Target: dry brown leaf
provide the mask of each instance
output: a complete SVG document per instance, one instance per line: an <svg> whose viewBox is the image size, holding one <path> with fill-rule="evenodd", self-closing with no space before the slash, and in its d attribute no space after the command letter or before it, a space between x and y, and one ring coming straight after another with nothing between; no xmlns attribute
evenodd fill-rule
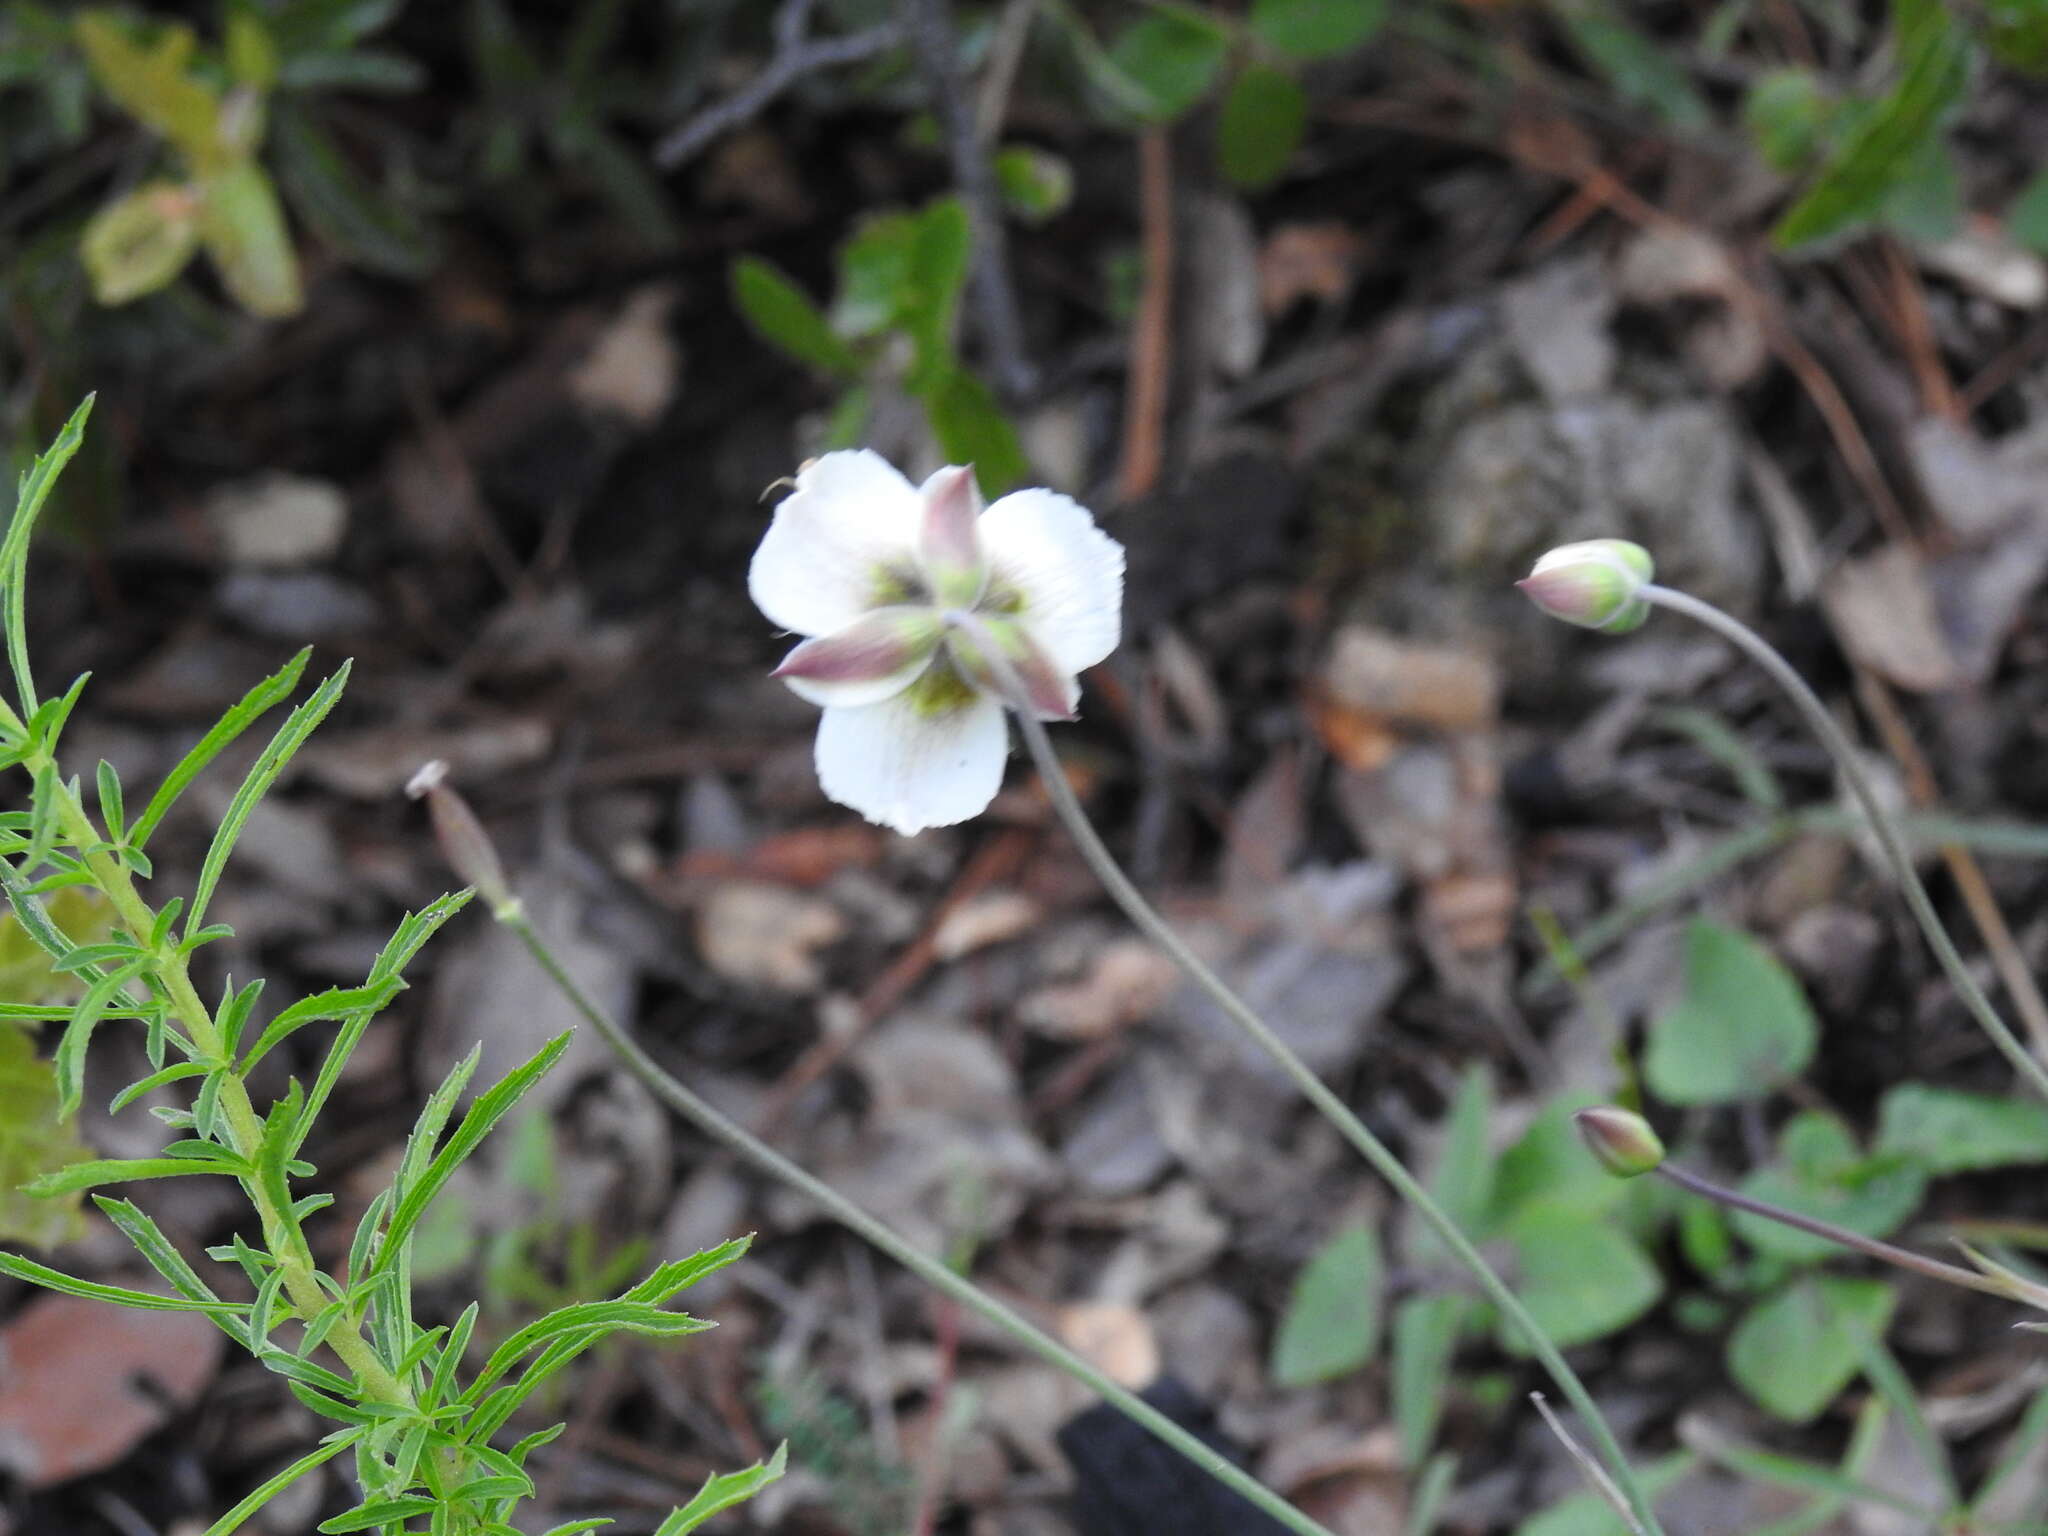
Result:
<svg viewBox="0 0 2048 1536"><path fill-rule="evenodd" d="M1914 551L1895 545L1838 567L1823 585L1822 601L1837 636L1851 657L1903 689L1930 693L1952 687L1958 682L1958 669L1942 632L1923 566Z"/></svg>
<svg viewBox="0 0 2048 1536"><path fill-rule="evenodd" d="M1145 941L1124 938L1103 947L1081 980L1042 989L1021 1000L1016 1013L1021 1023L1057 1038L1083 1040L1104 1037L1153 1016L1180 987L1180 971L1173 961Z"/></svg>
<svg viewBox="0 0 2048 1536"><path fill-rule="evenodd" d="M1158 1377L1161 1364L1159 1348L1151 1324L1139 1309L1123 1303L1094 1302L1070 1304L1059 1309L1057 1323L1058 1336L1071 1348L1124 1387L1134 1391L1142 1390Z"/></svg>
<svg viewBox="0 0 2048 1536"><path fill-rule="evenodd" d="M733 881L712 889L699 908L696 929L697 943L706 963L728 980L793 993L813 993L824 983L816 952L844 936L848 925L844 916L831 902L763 882Z"/></svg>
<svg viewBox="0 0 2048 1536"><path fill-rule="evenodd" d="M1269 316L1279 316L1303 298L1334 304L1344 301L1356 279L1367 250L1367 240L1341 222L1285 223L1271 232L1259 254L1259 280L1262 305Z"/></svg>
<svg viewBox="0 0 2048 1536"><path fill-rule="evenodd" d="M1421 725L1452 732L1487 729L1497 720L1502 683L1500 669L1492 658L1463 648L1417 643L1363 625L1351 624L1337 632L1324 671L1324 682L1334 701L1388 721Z"/></svg>
<svg viewBox="0 0 2048 1536"><path fill-rule="evenodd" d="M113 1464L198 1396L218 1368L224 1336L206 1318L195 1313L136 1311L64 1295L37 1295L0 1330L0 1467L30 1487L47 1487Z"/></svg>

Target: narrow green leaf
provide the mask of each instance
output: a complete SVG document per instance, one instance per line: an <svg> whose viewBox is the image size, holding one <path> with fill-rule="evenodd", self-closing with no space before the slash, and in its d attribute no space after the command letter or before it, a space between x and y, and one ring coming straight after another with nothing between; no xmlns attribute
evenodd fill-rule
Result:
<svg viewBox="0 0 2048 1536"><path fill-rule="evenodd" d="M397 976L390 976L358 988L335 987L293 1003L280 1012L271 1022L240 1063L238 1070L244 1076L271 1050L297 1030L315 1022L346 1019L359 1015L370 1016L380 1012L406 984Z"/></svg>
<svg viewBox="0 0 2048 1536"><path fill-rule="evenodd" d="M116 1183L193 1175L218 1174L235 1177L247 1172L246 1165L223 1150L216 1160L193 1157L92 1160L73 1163L31 1181L25 1190L38 1198L48 1198Z"/></svg>
<svg viewBox="0 0 2048 1536"><path fill-rule="evenodd" d="M1893 0L1894 38L1901 75L1891 92L1858 115L1815 183L1783 216L1771 234L1774 245L1789 251L1823 241L1875 217L1900 176L1962 97L1968 76L1969 40L1941 0Z"/></svg>
<svg viewBox="0 0 2048 1536"><path fill-rule="evenodd" d="M1303 59L1328 58L1350 51L1371 39L1385 23L1388 8L1385 0L1254 0L1249 18L1250 30L1267 46Z"/></svg>
<svg viewBox="0 0 2048 1536"><path fill-rule="evenodd" d="M363 1531L434 1512L438 1500L417 1495L368 1502L319 1524L316 1528L319 1532L330 1534Z"/></svg>
<svg viewBox="0 0 2048 1536"><path fill-rule="evenodd" d="M421 1176L409 1185L395 1207L379 1263L388 1264L455 1168L470 1155L494 1126L559 1059L572 1037L566 1032L549 1042L543 1049L474 1102L446 1143L437 1151Z"/></svg>
<svg viewBox="0 0 2048 1536"><path fill-rule="evenodd" d="M187 930L198 927L235 844L251 812L305 740L338 701L351 667L346 662L306 701L292 712L247 774L223 816L202 863L189 910Z"/></svg>
<svg viewBox="0 0 2048 1536"><path fill-rule="evenodd" d="M137 973L133 967L107 972L94 981L78 1004L60 1037L52 1058L60 1099L60 1113L67 1119L77 1111L83 1095L84 1057L93 1033Z"/></svg>
<svg viewBox="0 0 2048 1536"><path fill-rule="evenodd" d="M28 658L25 616L26 566L31 532L57 479L80 446L96 396L88 395L78 406L48 450L39 455L19 481L15 503L4 536L0 536L0 616L22 716L31 716L39 705Z"/></svg>
<svg viewBox="0 0 2048 1536"><path fill-rule="evenodd" d="M785 1474L788 1448L784 1442L768 1461L737 1473L717 1474L710 1477L688 1505L675 1511L657 1527L655 1536L684 1536L714 1516L753 1497L763 1488Z"/></svg>
<svg viewBox="0 0 2048 1536"><path fill-rule="evenodd" d="M234 1536L257 1512L286 1488L344 1451L356 1445L367 1431L357 1428L339 1434L267 1479L207 1529L203 1536Z"/></svg>
<svg viewBox="0 0 2048 1536"><path fill-rule="evenodd" d="M745 254L733 262L731 273L733 299L740 312L761 337L796 360L830 375L855 378L861 371L860 359L832 329L825 316L798 286L773 265L760 258Z"/></svg>
<svg viewBox="0 0 2048 1536"><path fill-rule="evenodd" d="M57 1292L85 1299L106 1302L138 1310L177 1312L199 1312L218 1318L240 1318L246 1310L245 1305L216 1299L204 1300L162 1295L76 1278L14 1254L0 1252L0 1273Z"/></svg>
<svg viewBox="0 0 2048 1536"><path fill-rule="evenodd" d="M680 1336L709 1329L716 1324L644 1302L613 1300L571 1304L558 1308L513 1333L495 1349L471 1386L471 1393L486 1390L504 1376L523 1356L555 1338L592 1332L602 1335L621 1332L652 1338Z"/></svg>
<svg viewBox="0 0 2048 1536"><path fill-rule="evenodd" d="M1713 113L1692 82L1678 57L1668 46L1642 32L1613 0L1571 0L1558 7L1575 46L1604 77L1620 99L1649 108L1671 128L1684 133L1696 133L1712 125Z"/></svg>
<svg viewBox="0 0 2048 1536"><path fill-rule="evenodd" d="M130 831L128 841L139 850L191 782L252 723L295 690L311 655L311 646L299 651L283 668L254 687L188 751L164 781Z"/></svg>
<svg viewBox="0 0 2048 1536"><path fill-rule="evenodd" d="M1270 1372L1279 1384L1293 1388L1349 1374L1371 1360L1378 1346L1385 1279L1385 1268L1378 1235L1370 1226L1358 1222L1340 1229L1299 1272L1273 1344Z"/></svg>

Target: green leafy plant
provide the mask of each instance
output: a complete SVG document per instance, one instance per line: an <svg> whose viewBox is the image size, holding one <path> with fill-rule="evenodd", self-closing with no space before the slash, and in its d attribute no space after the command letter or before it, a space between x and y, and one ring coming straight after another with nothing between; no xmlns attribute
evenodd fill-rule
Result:
<svg viewBox="0 0 2048 1536"><path fill-rule="evenodd" d="M231 298L254 315L280 318L297 312L303 301L299 263L286 222L280 188L303 218L341 254L374 270L416 278L436 258L432 239L407 202L373 187L337 143L317 103L332 90L392 92L416 88L422 76L412 61L362 44L395 15L402 0L371 0L339 6L319 0L287 0L271 6L226 5L218 48L201 48L196 32L182 21L134 18L112 9L87 9L67 29L94 83L111 104L164 143L171 162L164 173L107 202L86 224L78 248L98 302L117 306L161 290L203 249ZM47 27L35 34L48 46Z"/></svg>
<svg viewBox="0 0 2048 1536"><path fill-rule="evenodd" d="M69 1294L147 1309L200 1312L285 1383L298 1401L335 1426L320 1444L221 1516L209 1536L228 1536L287 1484L348 1452L361 1502L319 1525L322 1532L409 1529L508 1536L533 1484L526 1462L562 1425L499 1444L516 1413L579 1356L609 1337L676 1338L712 1325L668 1308L675 1295L745 1253L745 1239L664 1264L610 1299L569 1301L473 1356L479 1307L432 1327L415 1318L411 1264L422 1220L453 1174L563 1053L565 1035L462 1106L479 1058L472 1051L426 1099L389 1187L369 1202L337 1272L320 1266L305 1228L334 1198L300 1188L318 1172L303 1155L342 1070L422 945L467 903L467 894L445 897L401 922L360 986L333 988L269 1013L260 980L229 988L209 1005L192 977L192 955L230 931L205 917L239 837L256 805L339 697L348 667L325 679L279 726L228 803L189 893L154 905L142 892L153 875L149 839L183 794L235 739L296 690L308 659L304 653L255 688L189 751L138 811L112 765L99 764L92 811L78 779L61 773L57 747L86 679L45 699L32 672L23 615L27 557L34 520L83 433L89 401L24 477L0 550L0 624L16 702L0 702L0 761L28 779L28 809L0 815L0 882L17 924L82 995L51 1011L63 1021L52 1059L56 1107L67 1118L81 1107L86 1053L101 1027L139 1028L152 1071L115 1095L115 1109L149 1096L172 1138L152 1157L67 1162L30 1182L26 1193L55 1200L85 1191L171 1288L163 1295L77 1279L28 1258L0 1252L0 1272ZM97 1191L177 1176L232 1179L254 1208L254 1230L208 1252L229 1283L202 1277L136 1202ZM293 1075L282 1097L263 1107L248 1085L252 1068L321 1025L333 1025L309 1083ZM711 1479L695 1499L660 1525L665 1536L687 1532L781 1473L782 1453L761 1467ZM52 920L54 902L82 889L98 893L111 913L106 936L82 942Z"/></svg>
<svg viewBox="0 0 2048 1536"><path fill-rule="evenodd" d="M993 496L1009 490L1022 479L1028 468L1014 429L984 384L960 362L954 339L970 256L968 217L959 199L945 196L916 211L874 215L861 224L838 251L838 289L825 312L792 279L768 262L753 255L737 259L730 273L735 304L762 338L842 388L828 434L828 448L849 446L865 434L877 385L893 381L921 403L938 444L950 461L973 465L984 492Z"/></svg>

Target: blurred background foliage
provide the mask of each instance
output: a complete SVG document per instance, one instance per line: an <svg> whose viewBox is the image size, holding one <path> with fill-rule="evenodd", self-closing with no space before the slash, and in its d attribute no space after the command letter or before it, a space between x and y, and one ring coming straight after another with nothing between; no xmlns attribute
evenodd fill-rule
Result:
<svg viewBox="0 0 2048 1536"><path fill-rule="evenodd" d="M725 0L601 0L569 8L484 0L422 7L399 0L233 0L190 6L76 6L9 0L0 9L0 264L0 433L17 459L88 384L157 371L187 376L259 323L301 314L309 280L337 265L395 283L429 283L447 260L450 236L518 238L594 214L625 230L649 266L676 257L684 238L682 166L757 85L741 62L770 51L762 74L842 108L898 117L903 144L938 159L945 145L910 40L887 0L773 6ZM2048 178L2038 149L2009 144L1966 177L1954 149L1988 73L2048 76L2048 0L1793 1L1817 47L1791 57L1757 0L1690 6L1617 0L1259 0L1219 3L1042 0L1020 38L997 5L959 5L952 18L963 69L995 62L1092 129L1135 133L1201 113L1219 175L1248 192L1272 187L1314 154L1318 108L1332 82L1349 93L1422 54L1470 82L1466 128L1497 140L1513 131L1516 101L1543 92L1588 116L1750 154L1792 182L1770 235L1780 251L1804 253L1882 225L1923 243L1951 238L1970 217L2002 219L2016 243L2048 250ZM870 210L850 223L836 261L838 290L822 304L765 259L745 253L731 264L732 295L760 336L836 388L829 442L861 437L880 382L913 395L949 456L977 461L995 490L1025 473L1025 457L993 384L961 357L959 313L973 245L971 210L946 195L913 210ZM1025 227L1060 217L1074 185L1063 143L1018 141L988 146L1004 216ZM118 467L75 478L105 508L120 499ZM1112 264L1101 301L1128 302ZM803 70L805 48L848 69ZM780 35L792 13L811 24L808 39Z"/></svg>

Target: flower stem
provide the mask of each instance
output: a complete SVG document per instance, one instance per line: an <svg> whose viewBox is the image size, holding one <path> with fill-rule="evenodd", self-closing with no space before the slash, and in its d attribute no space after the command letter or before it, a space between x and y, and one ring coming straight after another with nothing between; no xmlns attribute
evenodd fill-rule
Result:
<svg viewBox="0 0 2048 1536"><path fill-rule="evenodd" d="M975 1312L1026 1350L1068 1374L1286 1528L1303 1536L1334 1536L1327 1528L1305 1515L1216 1450L936 1258L921 1251L898 1232L746 1131L657 1064L566 970L517 902L495 905L492 914L518 937L561 993L654 1095L712 1139L770 1176L807 1196L830 1216L951 1299Z"/></svg>
<svg viewBox="0 0 2048 1536"><path fill-rule="evenodd" d="M1952 1265L1819 1219L1742 1194L1666 1160L1652 1172L1678 1187L1723 1206L1756 1215L1941 1282L2048 1309L2048 1288L2036 1287L2016 1276L2004 1278Z"/></svg>
<svg viewBox="0 0 2048 1536"><path fill-rule="evenodd" d="M1848 736L1807 682L1767 641L1732 616L1691 594L1650 583L1639 590L1643 600L1688 617L1728 640L1766 672L1786 694L1834 760L1870 824L1909 907L1952 985L1992 1042L2038 1093L2048 1099L2048 1069L2009 1028L1972 974L1940 918L1918 874L1896 820L1883 805Z"/></svg>
<svg viewBox="0 0 2048 1536"><path fill-rule="evenodd" d="M1518 1330L1563 1394L1583 1418L1595 1443L1626 1496L1632 1518L1651 1536L1661 1536L1661 1526L1617 1439L1587 1389L1526 1307L1448 1213L1403 1163L1271 1028L1185 942L1138 890L1102 842L1068 781L1043 724L1023 708L1013 712L1053 806L1090 869L1133 924L1172 959L1295 1084L1309 1101L1424 1220Z"/></svg>

